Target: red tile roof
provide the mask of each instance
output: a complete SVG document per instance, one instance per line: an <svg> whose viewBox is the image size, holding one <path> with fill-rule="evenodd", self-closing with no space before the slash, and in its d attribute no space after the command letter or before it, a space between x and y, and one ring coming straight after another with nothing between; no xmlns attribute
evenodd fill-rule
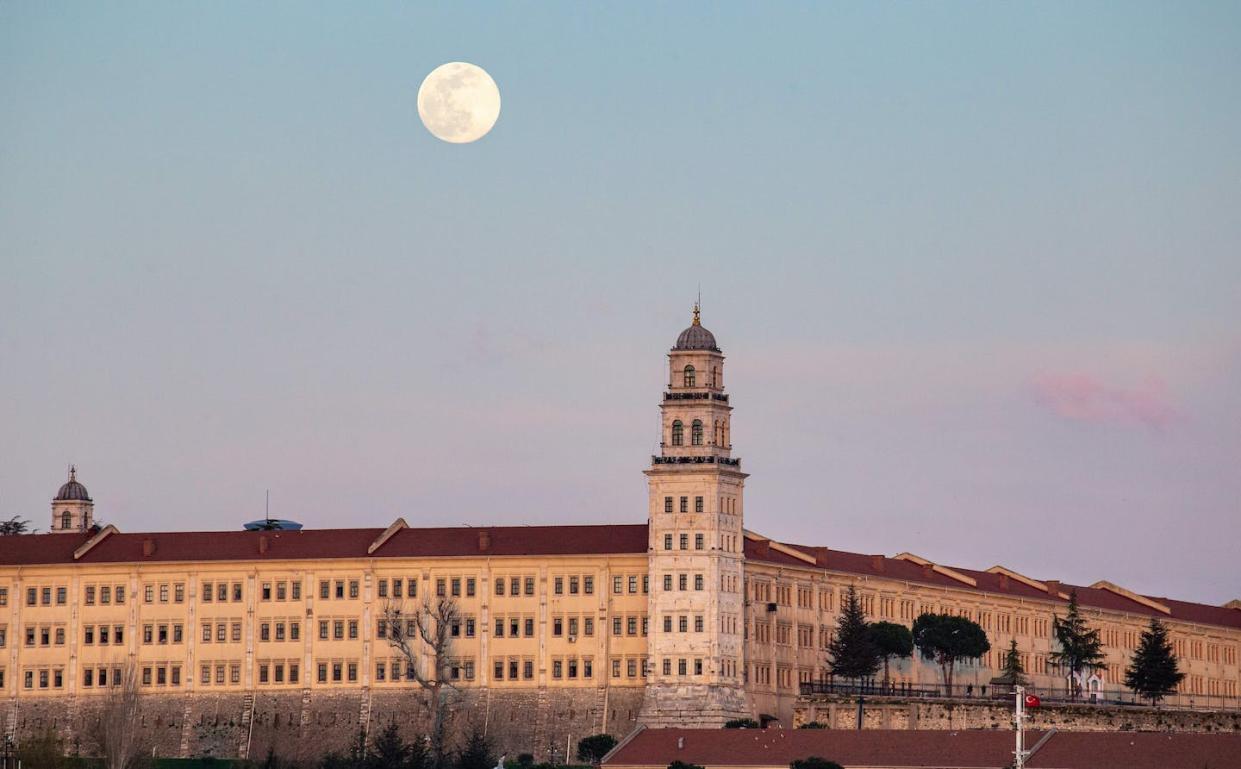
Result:
<svg viewBox="0 0 1241 769"><path fill-rule="evenodd" d="M132 562L317 559L368 557L367 549L385 530L378 528L285 531L247 531L116 533L104 538L76 562L86 564ZM633 525L430 528L399 530L374 553L372 557L414 557L643 554L647 551L647 526ZM73 552L89 538L86 534L46 534L0 538L0 565L26 565L74 562ZM146 542L153 543L153 553L145 555ZM267 544L266 552L260 552L264 538Z"/></svg>
<svg viewBox="0 0 1241 769"><path fill-rule="evenodd" d="M996 768L1010 766L1015 737L1011 731L835 730L729 730L651 729L640 731L621 746L604 764L609 767L665 767L675 760L710 767L786 767L794 760L817 756L841 763L845 768L882 767ZM1201 769L1204 765L1216 769L1241 768L1241 734L1074 733L1057 732L1039 750L1028 765L1034 769ZM1027 732L1027 746L1034 746L1042 735L1037 732Z"/></svg>
<svg viewBox="0 0 1241 769"><path fill-rule="evenodd" d="M378 528L254 532L248 531L114 533L93 547L76 563L168 562L355 558L368 556L367 549L385 530ZM416 557L645 554L649 548L646 524L504 527L410 528L400 529L375 552L372 557ZM784 544L816 559L818 567L833 571L1063 603L1063 599L999 574L954 567L957 571L977 581L976 588L910 561L802 545ZM1108 590L1062 584L1061 591L1076 590L1082 606L1241 629L1241 610L1160 598L1153 599L1172 608L1170 617ZM75 563L72 553L90 537L84 534L49 534L0 537L0 566ZM769 542L745 539L746 559L802 568L817 568L807 562L772 548ZM148 540L155 547L152 555L144 555ZM487 537L486 549L480 549L480 534ZM260 539L267 540L267 550L260 553Z"/></svg>
<svg viewBox="0 0 1241 769"><path fill-rule="evenodd" d="M780 543L816 558L818 568L847 573L967 590L975 590L1065 604L1065 600L1021 582L998 574L957 567L950 568L977 581L976 588L910 561L882 556L852 553L820 547ZM1172 609L1172 615L1166 615L1145 605L1106 590L1060 583L1060 592L1068 593L1075 589L1082 606L1154 617L1241 629L1241 610L1160 598L1152 598ZM746 538L744 555L747 559L803 568L817 567L770 547L768 543Z"/></svg>

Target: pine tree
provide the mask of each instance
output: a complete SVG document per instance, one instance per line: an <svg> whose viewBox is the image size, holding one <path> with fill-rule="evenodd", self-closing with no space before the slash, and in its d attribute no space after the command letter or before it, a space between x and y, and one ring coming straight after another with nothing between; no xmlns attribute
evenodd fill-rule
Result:
<svg viewBox="0 0 1241 769"><path fill-rule="evenodd" d="M1089 627L1080 613L1075 589L1070 595L1069 607L1065 618L1061 620L1058 616L1053 618L1053 634L1060 646L1059 650L1052 653L1051 658L1054 662L1062 666L1072 674L1071 696L1075 699L1080 690L1079 676L1086 670L1092 670L1102 666L1103 655L1100 631Z"/></svg>
<svg viewBox="0 0 1241 769"><path fill-rule="evenodd" d="M1153 705L1176 689L1185 676L1180 670L1165 626L1157 619L1153 618L1148 629L1141 634L1139 645L1125 674L1125 684L1136 693L1151 700Z"/></svg>
<svg viewBox="0 0 1241 769"><path fill-rule="evenodd" d="M471 732L464 747L457 758L456 769L491 769L497 764L491 748L491 744L481 730L475 727Z"/></svg>
<svg viewBox="0 0 1241 769"><path fill-rule="evenodd" d="M1005 655L1000 677L1007 681L1011 681L1014 686L1024 686L1028 682L1015 639L1011 639L1009 649Z"/></svg>
<svg viewBox="0 0 1241 769"><path fill-rule="evenodd" d="M367 757L366 769L407 769L409 758L410 748L400 735L398 725L394 722L390 722L374 739Z"/></svg>
<svg viewBox="0 0 1241 769"><path fill-rule="evenodd" d="M828 646L829 668L834 676L861 679L875 675L880 663L880 653L871 634L854 588L850 586L845 598L835 635Z"/></svg>

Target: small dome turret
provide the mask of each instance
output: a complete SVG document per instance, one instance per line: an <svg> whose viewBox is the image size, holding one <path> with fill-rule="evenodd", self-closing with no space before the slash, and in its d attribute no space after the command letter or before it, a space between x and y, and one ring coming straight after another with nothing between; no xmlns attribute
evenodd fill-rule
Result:
<svg viewBox="0 0 1241 769"><path fill-rule="evenodd" d="M68 481L61 486L53 501L92 501L85 486L76 480L76 468L71 466Z"/></svg>
<svg viewBox="0 0 1241 769"><path fill-rule="evenodd" d="M693 320L691 326L682 331L678 337L673 349L675 351L704 350L719 352L719 348L713 334L700 323L700 308L696 303L693 312Z"/></svg>

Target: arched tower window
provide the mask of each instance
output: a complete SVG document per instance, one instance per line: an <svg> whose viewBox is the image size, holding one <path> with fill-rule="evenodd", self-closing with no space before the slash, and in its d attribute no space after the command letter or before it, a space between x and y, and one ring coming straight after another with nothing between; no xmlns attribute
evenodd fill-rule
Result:
<svg viewBox="0 0 1241 769"><path fill-rule="evenodd" d="M684 369L684 387L696 387L696 373L694 367L691 365L687 365Z"/></svg>
<svg viewBox="0 0 1241 769"><path fill-rule="evenodd" d="M679 420L675 420L672 425L672 446L679 446L683 445L683 423Z"/></svg>
<svg viewBox="0 0 1241 769"><path fill-rule="evenodd" d="M64 510L61 515L61 529L69 529L71 525L71 514L68 510Z"/></svg>
<svg viewBox="0 0 1241 769"><path fill-rule="evenodd" d="M694 420L692 424L692 433L691 437L692 441L692 445L699 446L703 444L703 424L701 420Z"/></svg>
<svg viewBox="0 0 1241 769"><path fill-rule="evenodd" d="M719 368L713 366L711 376L711 387L719 387L720 383Z"/></svg>

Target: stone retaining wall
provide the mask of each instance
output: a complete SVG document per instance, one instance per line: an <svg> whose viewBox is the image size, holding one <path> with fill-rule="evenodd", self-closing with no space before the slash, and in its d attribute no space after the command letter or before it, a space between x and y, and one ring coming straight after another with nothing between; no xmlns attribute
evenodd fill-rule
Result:
<svg viewBox="0 0 1241 769"><path fill-rule="evenodd" d="M1233 732L1241 733L1241 712L1219 712L1180 710L1162 708L1048 704L1028 711L1028 728L1036 730L1087 731ZM866 696L863 706L863 729L918 729L941 730L981 729L1012 729L1012 702L968 700L936 701ZM857 729L857 697L840 695L802 697L794 707L793 726L815 721L836 729Z"/></svg>
<svg viewBox="0 0 1241 769"><path fill-rule="evenodd" d="M332 750L344 751L362 727L372 733L395 721L407 739L426 734L431 723L427 697L417 690L372 692L361 688L326 692L309 691L143 696L138 724L148 748L165 757L263 757L272 746L279 757L310 761ZM633 729L643 702L642 688L471 690L454 693L449 722L450 740L457 745L474 725L486 732L498 754L533 753L537 760L565 759L566 744L574 752L578 739L605 731L620 740ZM96 753L100 697L16 698L7 702L7 724L16 741L54 729L72 749L87 755Z"/></svg>

